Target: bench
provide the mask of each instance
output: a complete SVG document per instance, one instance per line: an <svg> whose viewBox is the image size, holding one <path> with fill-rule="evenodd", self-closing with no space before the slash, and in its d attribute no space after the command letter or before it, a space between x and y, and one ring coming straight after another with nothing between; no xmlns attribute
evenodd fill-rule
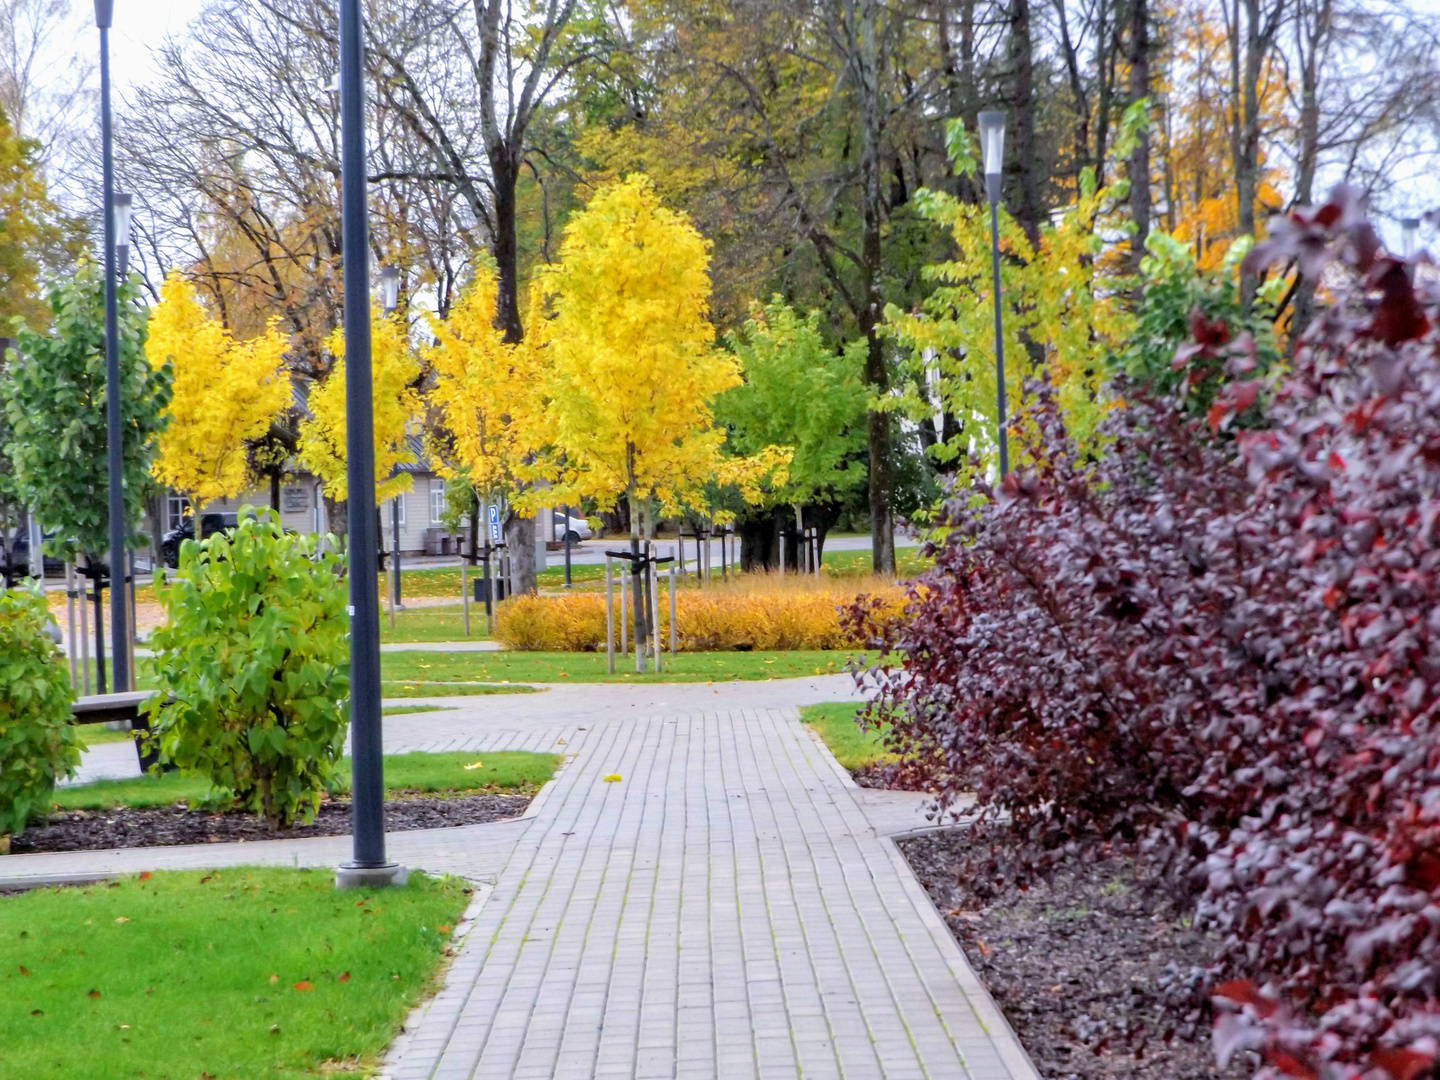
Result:
<svg viewBox="0 0 1440 1080"><path fill-rule="evenodd" d="M72 704L73 722L77 724L92 724L128 720L135 735L134 739L137 755L142 773L158 762L158 753L142 750L142 742L138 734L149 730L149 717L142 711L142 707L153 695L155 691L133 691L127 692L81 696Z"/></svg>

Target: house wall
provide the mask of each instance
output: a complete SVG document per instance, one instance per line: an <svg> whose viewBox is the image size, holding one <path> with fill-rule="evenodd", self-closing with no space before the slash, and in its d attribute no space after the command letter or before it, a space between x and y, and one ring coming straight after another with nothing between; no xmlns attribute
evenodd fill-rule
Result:
<svg viewBox="0 0 1440 1080"><path fill-rule="evenodd" d="M430 473L415 473L411 490L401 495L404 510L401 528L401 549L403 554L423 554L429 531L442 525L433 517L436 510L443 507L443 495L432 495L432 492L443 492L444 480ZM303 474L281 487L281 520L284 527L303 534L314 533L317 528L316 506L320 487L312 476ZM269 487L256 487L237 499L218 500L205 506L204 511L236 511L242 506L268 507L270 500ZM392 521L390 503L389 499L380 506L384 546L387 551L392 547ZM322 519L317 526L324 529L327 525Z"/></svg>

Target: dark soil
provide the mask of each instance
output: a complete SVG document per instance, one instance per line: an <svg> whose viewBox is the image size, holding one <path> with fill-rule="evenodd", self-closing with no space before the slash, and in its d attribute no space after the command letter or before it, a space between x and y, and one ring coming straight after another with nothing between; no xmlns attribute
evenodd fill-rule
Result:
<svg viewBox="0 0 1440 1080"><path fill-rule="evenodd" d="M180 806L96 811L70 811L53 814L45 825L31 826L12 839L11 853L92 850L341 835L351 833L351 804L346 800L323 802L313 824L271 831L253 814L241 812L213 813ZM385 829L394 832L477 824L513 818L523 813L531 800L530 794L476 794L450 797L428 796L393 798L385 804Z"/></svg>
<svg viewBox="0 0 1440 1080"><path fill-rule="evenodd" d="M1046 1080L1205 1080L1250 1074L1238 1061L1224 1075L1217 1070L1208 1025L1186 1020L1165 998L1166 988L1212 958L1214 940L1188 927L1179 910L1158 891L1146 889L1131 861L1120 857L1077 857L1023 888L1008 882L985 881L979 888L960 883L963 862L985 863L985 845L1004 844L1003 831L986 838L958 828L899 842L902 850L966 954Z"/></svg>

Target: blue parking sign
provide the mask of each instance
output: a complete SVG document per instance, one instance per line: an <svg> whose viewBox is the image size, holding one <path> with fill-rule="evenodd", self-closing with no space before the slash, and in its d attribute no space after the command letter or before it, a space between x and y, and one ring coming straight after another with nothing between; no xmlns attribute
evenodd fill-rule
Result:
<svg viewBox="0 0 1440 1080"><path fill-rule="evenodd" d="M497 543L500 541L500 529L499 510L498 505L491 504L488 508L488 515L491 543Z"/></svg>

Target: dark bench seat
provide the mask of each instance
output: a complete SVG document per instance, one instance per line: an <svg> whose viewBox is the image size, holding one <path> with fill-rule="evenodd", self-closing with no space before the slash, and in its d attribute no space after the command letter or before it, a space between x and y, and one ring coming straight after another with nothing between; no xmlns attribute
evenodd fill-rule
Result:
<svg viewBox="0 0 1440 1080"><path fill-rule="evenodd" d="M157 762L157 755L143 751L140 734L148 730L148 715L142 712L142 706L154 695L155 691L134 691L128 692L81 696L71 705L75 724L90 724L117 721L130 721L137 755L142 771L146 771Z"/></svg>

